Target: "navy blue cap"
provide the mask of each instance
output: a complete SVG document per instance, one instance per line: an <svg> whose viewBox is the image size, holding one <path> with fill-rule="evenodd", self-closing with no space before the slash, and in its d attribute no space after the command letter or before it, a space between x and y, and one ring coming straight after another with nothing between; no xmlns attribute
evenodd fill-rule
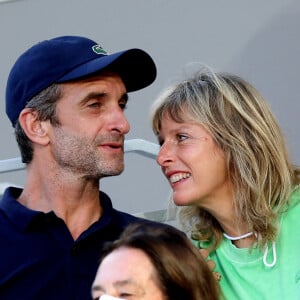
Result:
<svg viewBox="0 0 300 300"><path fill-rule="evenodd" d="M40 92L54 83L61 83L74 80L86 76L91 75L108 67L112 69L119 74L123 81L128 92L136 91L149 85L156 79L156 67L151 57L144 51L140 49L130 49L111 54L109 54L99 45L94 41L84 37L78 36L62 36L40 42L30 48L19 57L15 63L9 75L6 88L6 112L10 120L14 126L22 110L31 99Z"/></svg>

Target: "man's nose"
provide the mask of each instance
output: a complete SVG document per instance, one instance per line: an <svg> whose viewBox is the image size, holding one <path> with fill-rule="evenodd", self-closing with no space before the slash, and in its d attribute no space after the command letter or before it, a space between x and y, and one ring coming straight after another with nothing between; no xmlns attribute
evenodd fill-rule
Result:
<svg viewBox="0 0 300 300"><path fill-rule="evenodd" d="M108 115L109 125L111 130L115 130L123 134L127 134L130 130L130 125L125 115L123 110L121 108L117 108L112 110L111 114Z"/></svg>

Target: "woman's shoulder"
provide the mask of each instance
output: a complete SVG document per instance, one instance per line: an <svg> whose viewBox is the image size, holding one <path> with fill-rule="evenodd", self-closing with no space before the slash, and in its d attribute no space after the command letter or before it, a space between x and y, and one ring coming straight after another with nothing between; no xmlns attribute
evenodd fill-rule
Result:
<svg viewBox="0 0 300 300"><path fill-rule="evenodd" d="M300 186L298 185L294 190L290 197L288 204L288 210L294 209L296 210L300 210Z"/></svg>
<svg viewBox="0 0 300 300"><path fill-rule="evenodd" d="M293 221L298 220L298 218L300 223L300 217L299 219L300 211L300 187L297 187L293 192L290 197L290 198L283 211L281 216L282 220L288 220L293 219Z"/></svg>

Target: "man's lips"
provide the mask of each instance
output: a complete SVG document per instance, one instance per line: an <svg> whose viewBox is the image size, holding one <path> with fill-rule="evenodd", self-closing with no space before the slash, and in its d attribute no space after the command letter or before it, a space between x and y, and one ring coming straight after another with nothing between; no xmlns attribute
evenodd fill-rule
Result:
<svg viewBox="0 0 300 300"><path fill-rule="evenodd" d="M103 143L99 146L106 148L117 149L122 149L123 151L124 145L123 143L115 142L105 142L107 143Z"/></svg>

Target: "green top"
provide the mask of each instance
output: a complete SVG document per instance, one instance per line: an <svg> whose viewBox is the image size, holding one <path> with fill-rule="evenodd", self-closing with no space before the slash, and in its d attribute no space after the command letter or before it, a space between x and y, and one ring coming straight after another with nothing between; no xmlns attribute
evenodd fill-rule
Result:
<svg viewBox="0 0 300 300"><path fill-rule="evenodd" d="M292 194L289 209L280 216L280 225L278 238L274 244L275 252L272 243L268 244L268 251L261 251L255 246L250 253L248 248L238 248L229 240L224 237L218 248L210 254L209 259L213 260L216 264L215 271L219 272L222 277L220 283L223 294L227 300L235 300L235 299L248 300L272 299L289 300L300 299L300 191L298 190ZM275 261L274 267L267 267L263 260L263 255L267 252L266 261L268 265ZM199 249L200 243L194 240L193 242ZM201 248L206 247L201 242Z"/></svg>

